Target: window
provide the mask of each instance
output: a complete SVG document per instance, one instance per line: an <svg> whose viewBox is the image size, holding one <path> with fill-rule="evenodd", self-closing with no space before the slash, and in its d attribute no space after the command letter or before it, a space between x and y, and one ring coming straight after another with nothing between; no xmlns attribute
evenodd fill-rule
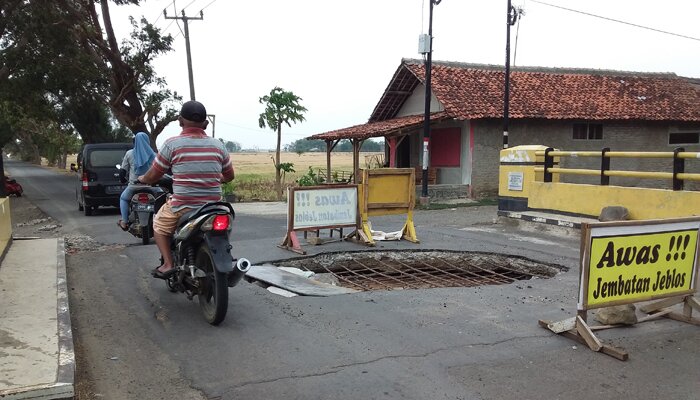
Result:
<svg viewBox="0 0 700 400"><path fill-rule="evenodd" d="M573 140L602 140L603 126L602 124L576 123L573 126Z"/></svg>
<svg viewBox="0 0 700 400"><path fill-rule="evenodd" d="M700 143L700 132L671 132L669 135L669 145L680 144L696 144Z"/></svg>

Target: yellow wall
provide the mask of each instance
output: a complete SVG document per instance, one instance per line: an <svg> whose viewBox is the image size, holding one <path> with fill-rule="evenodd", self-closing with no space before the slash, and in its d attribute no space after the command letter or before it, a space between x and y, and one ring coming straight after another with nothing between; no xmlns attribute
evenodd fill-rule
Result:
<svg viewBox="0 0 700 400"><path fill-rule="evenodd" d="M543 180L543 172L534 172L535 166L542 166L544 163L544 156L536 156L534 152L547 150L547 146L537 145L523 145L501 150L500 155L499 182L499 196L526 198L530 196L530 187L533 182ZM523 185L522 190L509 190L509 173L520 172L523 174ZM559 157L555 157L554 162L556 166L559 161ZM558 174L553 176L554 181L559 181Z"/></svg>
<svg viewBox="0 0 700 400"><path fill-rule="evenodd" d="M700 215L700 192L690 191L676 191L657 189L579 184L558 183L530 182L531 186L528 202L528 208L560 211L597 217L605 206L625 206L629 211L629 216L631 220L654 219Z"/></svg>
<svg viewBox="0 0 700 400"><path fill-rule="evenodd" d="M12 233L11 215L10 208L10 202L9 198L0 198L0 255L4 252L8 245L10 241Z"/></svg>

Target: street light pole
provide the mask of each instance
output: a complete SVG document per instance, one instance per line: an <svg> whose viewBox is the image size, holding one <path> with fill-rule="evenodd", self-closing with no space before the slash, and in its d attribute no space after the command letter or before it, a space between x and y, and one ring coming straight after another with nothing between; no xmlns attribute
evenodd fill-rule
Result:
<svg viewBox="0 0 700 400"><path fill-rule="evenodd" d="M429 32L428 30L429 46L425 66L426 73L425 80L425 102L424 125L422 175L421 204L427 204L429 200L428 193L428 180L429 154L430 128L431 90L431 79L432 57L432 44L433 40L432 31L433 9L434 5L438 5L442 0L429 0Z"/></svg>

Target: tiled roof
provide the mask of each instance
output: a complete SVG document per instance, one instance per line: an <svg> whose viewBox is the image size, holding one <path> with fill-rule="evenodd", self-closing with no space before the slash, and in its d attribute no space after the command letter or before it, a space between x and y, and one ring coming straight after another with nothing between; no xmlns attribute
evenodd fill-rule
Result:
<svg viewBox="0 0 700 400"><path fill-rule="evenodd" d="M400 134L406 130L410 130L421 126L424 121L424 115L411 115L408 116L354 126L311 136L306 139L321 139L326 140L349 139L367 139L372 137L376 137L396 135ZM447 117L446 113L441 112L431 114L431 121L438 121Z"/></svg>
<svg viewBox="0 0 700 400"><path fill-rule="evenodd" d="M700 121L700 93L690 79L670 74L636 73L616 71L515 68L511 73L510 118L613 120L696 121ZM436 97L443 105L449 115L458 119L500 118L503 114L504 71L502 66L492 66L472 64L433 62L431 85ZM399 69L408 69L422 84L425 73L423 61L404 59ZM385 93L380 103L387 97Z"/></svg>

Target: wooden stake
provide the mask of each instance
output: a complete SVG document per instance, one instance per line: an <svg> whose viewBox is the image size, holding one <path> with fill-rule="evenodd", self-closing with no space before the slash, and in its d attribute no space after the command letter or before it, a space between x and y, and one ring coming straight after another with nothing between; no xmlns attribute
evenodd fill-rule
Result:
<svg viewBox="0 0 700 400"><path fill-rule="evenodd" d="M640 310L645 313L650 314L661 309L673 306L680 303L684 301L687 296L683 296L679 297L673 297L666 299L640 307Z"/></svg>
<svg viewBox="0 0 700 400"><path fill-rule="evenodd" d="M590 329L586 323L580 316L576 316L576 330L581 337L583 338L590 349L597 352L601 350L603 346L599 339L595 335Z"/></svg>

